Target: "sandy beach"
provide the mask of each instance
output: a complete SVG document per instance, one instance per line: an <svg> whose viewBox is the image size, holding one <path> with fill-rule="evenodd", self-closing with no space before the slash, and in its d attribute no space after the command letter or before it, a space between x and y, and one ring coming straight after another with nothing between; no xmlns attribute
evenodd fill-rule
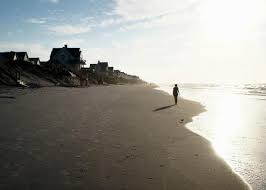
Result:
<svg viewBox="0 0 266 190"><path fill-rule="evenodd" d="M200 189L209 190L242 190L249 189L248 185L236 174L229 167L212 149L210 142L198 135L185 128L185 124L192 121L193 117L205 111L203 106L196 102L180 99L177 106L173 106L173 98L167 94L144 85L124 85L122 86L103 86L87 88L53 88L0 90L0 111L1 121L0 126L1 130L0 137L0 189L9 190L17 189L21 190L26 189L50 190L57 189L95 189L118 190L122 189L135 190L169 190L173 189L188 190Z"/></svg>

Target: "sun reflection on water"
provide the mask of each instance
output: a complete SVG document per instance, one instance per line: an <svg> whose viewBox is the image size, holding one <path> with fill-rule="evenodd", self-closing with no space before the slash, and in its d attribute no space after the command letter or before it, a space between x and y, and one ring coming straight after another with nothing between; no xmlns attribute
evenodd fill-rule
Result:
<svg viewBox="0 0 266 190"><path fill-rule="evenodd" d="M221 97L220 101L216 103L215 107L214 116L213 118L212 116L212 121L211 126L215 127L214 128L213 133L213 146L217 153L222 156L226 156L232 152L232 144L234 140L239 134L240 131L244 130L244 126L243 113L244 112L243 105L240 99L233 95L229 95L231 96L227 96Z"/></svg>
<svg viewBox="0 0 266 190"><path fill-rule="evenodd" d="M192 122L186 125L187 128L209 140L211 143L215 152L228 163L233 170L241 176L251 185L253 189L261 190L265 190L266 184L266 172L266 154L265 150L266 138L266 99L254 94L250 95L245 92L240 93L236 89L220 88L206 88L206 86L202 86L201 88L193 88L189 87L185 88L181 88L182 97L199 102L203 105L207 111L194 118ZM172 87L165 90L171 94Z"/></svg>

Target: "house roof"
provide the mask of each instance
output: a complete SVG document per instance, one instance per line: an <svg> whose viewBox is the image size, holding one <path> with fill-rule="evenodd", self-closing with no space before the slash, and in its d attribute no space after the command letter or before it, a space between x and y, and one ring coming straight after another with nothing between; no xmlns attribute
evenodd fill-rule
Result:
<svg viewBox="0 0 266 190"><path fill-rule="evenodd" d="M97 64L90 64L90 68L95 69L97 66Z"/></svg>
<svg viewBox="0 0 266 190"><path fill-rule="evenodd" d="M81 53L80 48L70 48L65 47L61 48L53 48L53 49L51 53L51 58L55 56L61 49L66 48L67 51L75 58L80 58Z"/></svg>
<svg viewBox="0 0 266 190"><path fill-rule="evenodd" d="M20 59L24 59L25 55L26 56L28 57L28 56L27 52L16 52L17 58Z"/></svg>
<svg viewBox="0 0 266 190"><path fill-rule="evenodd" d="M98 65L102 67L108 67L108 62L102 62L98 61Z"/></svg>
<svg viewBox="0 0 266 190"><path fill-rule="evenodd" d="M9 60L13 60L16 54L16 53L12 51L10 52L0 52L1 55L5 58Z"/></svg>
<svg viewBox="0 0 266 190"><path fill-rule="evenodd" d="M40 64L40 59L38 58L29 58L29 61L33 63L34 64Z"/></svg>
<svg viewBox="0 0 266 190"><path fill-rule="evenodd" d="M36 62L41 60L38 58L29 58L30 61L36 61Z"/></svg>

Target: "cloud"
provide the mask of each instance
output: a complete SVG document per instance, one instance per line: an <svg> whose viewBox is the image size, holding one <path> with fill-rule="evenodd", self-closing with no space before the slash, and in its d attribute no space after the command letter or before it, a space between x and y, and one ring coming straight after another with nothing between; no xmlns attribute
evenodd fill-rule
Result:
<svg viewBox="0 0 266 190"><path fill-rule="evenodd" d="M45 24L47 19L45 18L31 18L27 19L28 24L29 23L36 24Z"/></svg>
<svg viewBox="0 0 266 190"><path fill-rule="evenodd" d="M106 27L118 26L121 31L125 31L135 29L150 29L155 27L160 28L176 25L180 24L180 20L183 24L183 21L188 21L190 18L196 11L199 6L200 2L199 0L164 0L163 2L160 0L149 0L145 1L139 0L115 0L114 9L108 13L104 13L107 15L111 15L107 19L103 20L99 23L95 24L94 27Z"/></svg>
<svg viewBox="0 0 266 190"><path fill-rule="evenodd" d="M80 25L63 24L64 25L51 26L47 26L48 30L58 35L73 35L85 33L89 32L91 30L91 26L87 25L79 24Z"/></svg>
<svg viewBox="0 0 266 190"><path fill-rule="evenodd" d="M43 24L47 23L46 29L51 32L57 35L74 35L86 33L94 29L101 28L116 27L123 31L141 28L144 29L150 29L156 27L163 27L171 25L175 25L179 24L179 20L180 14L183 14L185 9L186 10L199 2L198 0L166 0L162 2L161 0L148 0L143 2L142 0L114 0L114 5L113 10L108 12L104 12L105 18L98 21L98 18L90 16L81 18L79 23L72 24L73 22L65 21L60 12L55 15L51 17L43 18L32 18L28 19L28 22L38 24ZM58 2L58 0L49 0L54 2ZM57 18L55 20L51 18Z"/></svg>
<svg viewBox="0 0 266 190"><path fill-rule="evenodd" d="M48 2L55 3L59 3L61 1L59 0L48 0Z"/></svg>
<svg viewBox="0 0 266 190"><path fill-rule="evenodd" d="M52 45L55 47L60 47L64 45L65 44L66 44L70 47L80 47L85 45L86 40L81 38L68 38L64 39L61 39L53 42Z"/></svg>
<svg viewBox="0 0 266 190"><path fill-rule="evenodd" d="M151 18L167 14L172 12L181 11L185 9L192 4L193 4L198 1L194 0L163 0L165 1L157 0L149 0L145 1L139 0L116 0L115 2L116 6L113 12L118 15L127 20L138 20Z"/></svg>
<svg viewBox="0 0 266 190"><path fill-rule="evenodd" d="M8 32L7 33L8 38L9 37L13 36L14 33L10 31Z"/></svg>
<svg viewBox="0 0 266 190"><path fill-rule="evenodd" d="M98 25L98 26L105 27L116 25L123 23L123 19L117 18L112 18L104 20L99 24Z"/></svg>

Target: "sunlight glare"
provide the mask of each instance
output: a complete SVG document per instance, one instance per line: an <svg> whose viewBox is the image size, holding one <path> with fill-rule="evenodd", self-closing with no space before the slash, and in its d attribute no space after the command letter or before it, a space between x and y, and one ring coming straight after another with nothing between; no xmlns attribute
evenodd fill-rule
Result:
<svg viewBox="0 0 266 190"><path fill-rule="evenodd" d="M261 0L221 0L207 0L202 7L201 20L201 28L203 33L211 40L218 40L222 41L227 40L242 40L249 36L254 31L255 27L262 23L264 16L265 2Z"/></svg>
<svg viewBox="0 0 266 190"><path fill-rule="evenodd" d="M217 117L213 119L213 126L215 126L213 147L219 155L228 155L231 150L232 152L232 143L234 139L243 128L244 125L242 115L243 117L241 106L241 101L234 96L226 96L222 98L217 106L216 115Z"/></svg>

